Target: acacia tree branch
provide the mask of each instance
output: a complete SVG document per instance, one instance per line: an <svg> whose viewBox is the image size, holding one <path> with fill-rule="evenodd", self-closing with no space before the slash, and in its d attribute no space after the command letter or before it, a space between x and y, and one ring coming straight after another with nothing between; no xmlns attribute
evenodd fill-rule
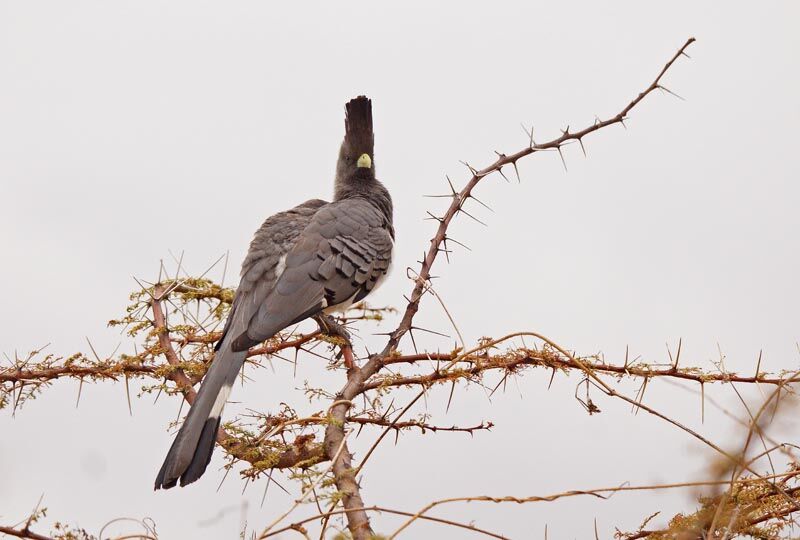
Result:
<svg viewBox="0 0 800 540"><path fill-rule="evenodd" d="M34 532L29 529L27 525L21 529L16 529L12 527L0 526L0 534L11 536L23 539L36 540L56 540L51 537L42 535Z"/></svg>
<svg viewBox="0 0 800 540"><path fill-rule="evenodd" d="M261 538L268 538L292 530L296 531L305 530L302 525L320 519L327 519L332 516L341 514L347 512L344 510L332 510L327 512L308 517L277 530L271 531ZM439 523L450 526L464 529L502 540L508 540L504 536L479 528L471 524L462 523L451 520L424 515L416 518ZM409 517L414 516L410 512L406 512L388 508L376 506L357 508L366 512L386 513Z"/></svg>
<svg viewBox="0 0 800 540"><path fill-rule="evenodd" d="M147 359L161 355L161 341L158 347L144 349L139 355L127 356L114 360L110 359L90 365L76 364L75 361L86 360L81 354L68 359L65 363L57 366L29 369L19 366L7 368L0 372L0 383L32 383L41 384L54 379L65 378L85 379L89 378L117 380L120 375L128 375L159 376L162 366L146 364ZM284 350L296 349L320 336L320 331L314 331L273 344L265 344L251 348L247 354L248 358L266 355L272 355ZM189 343L201 343L212 344L219 340L221 333L215 332L203 336L175 337L169 336L170 343L181 345Z"/></svg>
<svg viewBox="0 0 800 540"><path fill-rule="evenodd" d="M577 132L570 132L568 128L558 138L537 145L532 140L528 147L510 155L500 154L495 162L480 170L471 169L474 174L461 191L453 194L453 200L444 215L438 219L439 225L420 268L407 306L400 324L391 335L385 349L378 357L385 357L395 350L400 340L410 329L435 261L447 236L448 227L456 215L461 211L464 204L472 195L472 191L482 179L495 172L500 172L504 166L510 165L515 166L519 159L538 152L555 149L560 149L562 145L570 141L582 142L583 137L600 129L619 123L623 123L628 113L653 91L661 87L660 82L665 73L695 40L692 36L685 43L664 66L655 79L649 86L614 116L606 120L599 121Z"/></svg>
<svg viewBox="0 0 800 540"><path fill-rule="evenodd" d="M418 428L423 434L427 431L435 432L459 432L472 434L476 431L487 430L491 430L495 425L491 422L482 422L476 425L466 427L456 426L438 426L419 421L413 421L394 422L380 418L355 417L349 416L346 421L361 424L368 424L385 427L398 431L403 429Z"/></svg>
<svg viewBox="0 0 800 540"><path fill-rule="evenodd" d="M491 370L513 371L526 366L546 368L565 371L583 370L576 360L562 355L553 350L534 350L525 348L512 350L503 354L458 356L448 353L435 353L394 356L386 360L385 364L412 363L424 360L443 361L449 362L457 359L459 363L466 363L469 367L449 369L440 368L423 375L393 376L372 379L363 385L363 392L380 388L417 385L426 386L459 378L469 378ZM764 373L751 376L744 376L733 373L707 373L695 368L681 368L673 367L662 369L655 369L645 364L629 365L613 364L584 358L580 361L591 370L600 373L649 379L662 378L672 378L695 382L699 384L714 383L729 383L762 384L779 386L800 381L800 377L792 374L785 376L775 376Z"/></svg>
<svg viewBox="0 0 800 540"><path fill-rule="evenodd" d="M488 502L497 504L504 503L525 504L543 502L552 502L566 498L589 496L598 498L605 499L616 493L666 490L729 485L729 480L707 480L677 483L630 486L626 485L583 490L570 490L548 495L522 497L506 496L489 496L485 495L456 497L437 500L430 503L423 507L389 536L387 540L392 540L416 520L423 517L434 508L443 505L468 502ZM745 478L737 480L736 487L741 489L756 488L773 479L790 479L797 476L797 471L792 470L785 472L760 478ZM794 505L790 505L780 511L785 515L793 511ZM643 538L658 531L641 531L647 533L642 536L633 536L625 538ZM763 516L758 517L760 523Z"/></svg>
<svg viewBox="0 0 800 540"><path fill-rule="evenodd" d="M117 380L120 375L137 376L159 376L160 366L144 365L146 358L158 354L157 350L145 349L141 354L114 361L109 360L95 365L76 365L71 362L51 367L28 369L16 366L0 372L0 383L44 383L53 379L66 378L84 379L89 378ZM732 383L778 385L800 382L800 378L762 372L749 376L731 372L708 373L694 367L680 368L674 365L659 369L645 363L614 363L584 358L584 362L594 371L631 377L646 378L672 378L704 384L709 383ZM512 369L523 366L537 366L567 371L580 370L580 366L567 357L521 347L502 354L460 357L458 361L472 365L468 370L469 374L478 374L480 370L503 369ZM444 371L438 370L425 376L420 375L388 379L382 383L372 380L364 386L364 391L383 386L399 386L415 384L426 384L448 379L449 375ZM248 357L274 354L284 350L295 349L319 336L319 330L273 345L262 345L248 350ZM404 355L393 355L384 360L384 365L409 364L427 360L448 362L459 357L452 353L420 353ZM192 338L170 338L171 343L215 343L219 337L219 333L212 339L205 339L205 335Z"/></svg>
<svg viewBox="0 0 800 540"><path fill-rule="evenodd" d="M378 355L373 355L363 367L349 370L347 382L337 396L330 413L334 420L326 429L325 442L328 455L332 456L334 451L343 440L347 411L354 397L361 392L366 381L384 367L386 360L396 351L401 339L410 330L429 279L431 270L447 236L448 227L470 197L474 189L482 179L495 172L501 172L504 166L511 165L515 167L518 160L534 153L551 149L560 150L561 146L571 140L582 142L583 137L600 129L623 122L628 113L648 95L659 87L664 74L696 39L690 38L666 64L652 83L612 118L596 122L592 125L574 133L567 128L561 136L546 143L535 144L532 137L529 146L511 155L499 154L495 162L480 170L471 169L472 177L461 191L453 194L453 199L444 215L438 219L439 225L423 260L401 321L391 334L383 350ZM343 503L347 511L348 527L355 540L364 540L373 535L366 512L356 509L365 507L350 465L351 455L346 446L339 458L340 463L335 464L333 469L339 489L344 492Z"/></svg>

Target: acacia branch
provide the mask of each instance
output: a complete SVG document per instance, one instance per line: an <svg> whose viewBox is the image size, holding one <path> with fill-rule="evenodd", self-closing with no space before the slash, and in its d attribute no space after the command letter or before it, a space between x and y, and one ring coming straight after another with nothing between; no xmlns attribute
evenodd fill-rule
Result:
<svg viewBox="0 0 800 540"><path fill-rule="evenodd" d="M423 434L427 431L435 432L459 432L472 434L476 431L487 430L491 430L495 425L491 422L481 423L473 426L463 427L453 425L449 427L432 425L424 422L412 420L413 421L394 422L381 418L355 417L349 416L346 421L361 424L368 424L390 428L397 431L405 429L418 428Z"/></svg>
<svg viewBox="0 0 800 540"><path fill-rule="evenodd" d="M800 381L800 377L789 373L785 377L762 373L751 376L743 376L731 372L709 373L696 368L678 368L674 366L662 369L655 369L646 364L622 365L609 363L591 358L574 359L549 349L538 350L522 348L510 350L503 354L458 356L450 353L429 353L393 356L385 361L385 365L404 363L414 363L425 360L466 363L469 367L450 369L440 368L423 375L397 376L388 376L384 378L373 378L362 386L363 392L380 388L418 385L427 386L460 378L471 378L491 370L501 370L511 372L522 367L541 367L564 371L584 371L584 366L595 372L648 379L663 378L674 378L703 384L708 383L732 383L761 384L779 386Z"/></svg>
<svg viewBox="0 0 800 540"><path fill-rule="evenodd" d="M434 263L447 236L448 227L456 215L461 211L464 204L472 195L472 191L482 179L495 172L500 172L504 166L510 165L515 166L518 160L529 155L546 150L560 149L562 145L570 141L582 142L583 137L601 129L616 124L623 123L629 112L654 90L661 88L660 82L665 73L696 39L690 37L664 66L651 84L614 116L606 120L599 121L577 132L570 132L568 128L557 138L539 145L532 142L528 147L510 155L500 154L495 162L480 170L474 170L471 178L460 192L453 194L453 200L444 215L438 219L439 225L423 261L402 320L399 326L391 335L386 347L380 356L386 357L395 350L400 340L411 328L413 319L417 311Z"/></svg>
<svg viewBox="0 0 800 540"><path fill-rule="evenodd" d="M434 501L423 507L389 536L387 540L392 540L416 520L422 518L430 511L438 506L468 502L487 502L497 504L504 503L525 504L543 502L552 502L567 498L588 496L605 499L616 493L668 490L703 487L729 485L729 480L708 480L677 483L630 486L625 485L583 490L569 490L549 495L520 497L510 496L468 496L447 498ZM793 470L760 478L746 478L736 481L736 487L740 489L752 489L760 487L766 484L768 480L781 479L785 481L796 477L798 472ZM782 511L784 515L791 512L790 507L785 507ZM655 531L642 531L652 535ZM633 536L629 538L641 538L646 536Z"/></svg>
<svg viewBox="0 0 800 540"><path fill-rule="evenodd" d="M7 535L23 539L36 540L56 540L51 537L42 535L34 532L29 529L27 525L24 528L20 529L4 526L0 526L0 534Z"/></svg>
<svg viewBox="0 0 800 540"><path fill-rule="evenodd" d="M304 531L304 524L321 519L327 519L332 516L346 513L346 510L332 510L327 512L318 514L301 520L284 527L268 533L260 538L266 538L280 534L291 530L298 531ZM417 518L468 530L502 540L507 540L507 537L476 527L475 525L462 523L451 520L424 515ZM414 515L409 512L406 512L388 508L376 506L372 506L354 509L367 512L387 513L409 517Z"/></svg>
<svg viewBox="0 0 800 540"><path fill-rule="evenodd" d="M22 384L42 384L52 380L62 378L87 379L107 379L116 381L120 375L137 376L158 376L163 370L163 366L145 364L149 359L161 355L163 343L161 340L158 346L144 349L140 354L132 356L124 356L118 359L109 358L105 360L87 365L75 362L89 362L82 354L75 355L60 365L27 369L21 366L14 366L0 371L0 383ZM273 355L283 350L296 349L320 336L320 331L315 331L272 344L265 344L251 348L247 354L248 358ZM214 332L201 336L175 337L168 335L171 344L184 345L189 343L214 344L219 338L221 333ZM175 366L179 367L187 364L180 361Z"/></svg>
<svg viewBox="0 0 800 540"><path fill-rule="evenodd" d="M695 40L691 37L665 65L651 84L612 118L594 124L577 132L571 133L568 128L557 138L543 144L535 144L531 138L529 146L511 155L500 154L495 162L480 170L469 169L474 173L461 192L453 192L453 198L443 217L437 218L439 225L423 260L401 321L397 327L390 335L387 343L381 353L372 356L362 368L355 368L349 371L347 383L337 395L331 413L336 422L330 424L326 430L325 442L329 457L333 451L343 439L347 410L355 396L361 392L366 381L382 369L386 360L396 351L402 337L409 332L429 279L431 270L447 236L448 227L470 197L474 189L482 179L494 172L501 172L504 166L511 165L515 167L519 159L537 152L554 149L559 150L564 143L572 140L582 142L583 137L600 129L623 122L628 113L655 89L659 88L662 77L677 59ZM354 479L350 465L350 454L346 447L339 459L341 463L333 469L340 490L345 492L343 502L348 518L348 526L355 540L364 540L372 534L366 513L355 509L364 507L358 486ZM347 485L347 490L342 490L342 485Z"/></svg>

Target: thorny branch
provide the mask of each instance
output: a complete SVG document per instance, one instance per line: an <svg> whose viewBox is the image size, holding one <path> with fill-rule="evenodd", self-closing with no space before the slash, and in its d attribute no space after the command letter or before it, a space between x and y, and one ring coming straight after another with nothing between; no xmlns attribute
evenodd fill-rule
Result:
<svg viewBox="0 0 800 540"><path fill-rule="evenodd" d="M130 518L117 518L106 523L100 530L98 535L92 535L84 529L73 527L58 521L54 523L49 536L34 532L31 527L47 516L47 508L41 506L41 497L34 510L23 520L13 526L0 526L0 536L8 536L30 540L158 540L154 525L149 518L140 519ZM124 521L129 525L134 524L138 532L111 536L102 534L110 525Z"/></svg>
<svg viewBox="0 0 800 540"><path fill-rule="evenodd" d="M0 526L0 534L11 536L24 539L37 540L55 540L53 538L36 533L30 530L27 524L25 527L17 529L12 527Z"/></svg>
<svg viewBox="0 0 800 540"><path fill-rule="evenodd" d="M431 269L445 242L449 225L458 213L463 211L463 207L480 181L492 173L501 171L504 166L511 165L515 167L519 159L537 152L553 149L560 150L562 145L572 140L582 142L583 137L602 128L623 122L629 112L653 91L661 87L660 82L664 74L695 40L691 37L666 64L652 83L618 113L610 119L595 122L593 125L576 132L570 132L568 128L557 138L545 143L535 144L532 136L529 146L511 155L500 154L494 163L480 170L471 169L472 177L460 192L453 192L452 201L443 217L437 218L439 225L421 265L407 306L399 326L391 333L388 341L382 352L371 357L363 367L349 371L347 384L336 396L337 403L330 411L336 422L326 428L325 444L329 454L342 441L346 412L353 400L362 390L367 380L382 369L386 360L396 351L402 337L409 331L430 277ZM364 506L357 483L353 477L350 465L351 455L346 447L340 458L341 464L334 467L338 489L344 493L343 502L348 517L348 527L355 540L365 540L374 535L365 511L356 509Z"/></svg>

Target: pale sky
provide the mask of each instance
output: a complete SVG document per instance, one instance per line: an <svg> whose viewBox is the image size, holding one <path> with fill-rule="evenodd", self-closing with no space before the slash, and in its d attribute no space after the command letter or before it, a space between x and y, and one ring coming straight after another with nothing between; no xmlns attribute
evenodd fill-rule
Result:
<svg viewBox="0 0 800 540"><path fill-rule="evenodd" d="M538 331L583 355L602 351L610 361L621 361L625 349L654 362L666 362L666 346L683 340L682 362L711 370L722 349L727 369L751 372L762 348L764 370L797 369L800 364L800 251L796 248L800 202L797 127L800 123L800 40L797 2L744 3L406 2L393 8L373 2L318 2L284 5L261 2L0 2L0 180L3 298L1 351L11 355L48 344L53 354L87 351L86 336L102 354L133 347L105 322L123 314L134 279L155 279L160 261L183 251L187 268L198 274L227 251L234 276L253 233L265 217L312 197L330 198L336 153L343 133L343 104L358 93L373 98L377 173L395 198L395 272L370 302L400 306L413 285L406 278L435 230L425 211L442 211L445 202L422 195L446 192L445 174L459 187L469 178L459 159L478 167L528 144L519 123L533 124L541 141L613 115L648 85L667 59L692 35L699 40L668 74L664 83L686 101L658 92L633 111L626 127L607 128L586 139L587 159L576 145L565 149L566 173L556 153L536 155L520 162L521 184L488 177L475 192L495 212L474 208L488 228L460 218L452 234L470 247L436 263L437 288L467 342L520 330ZM714 455L686 434L619 401L593 396L603 413L589 417L573 396L580 377L559 375L548 392L549 371L530 369L490 399L480 387L459 388L447 413L448 387L432 390L426 403L435 425L496 423L489 434L409 434L384 442L365 469L361 488L366 503L414 512L435 498L465 495L537 495L613 485L705 479ZM153 493L152 482L173 437L166 427L177 416L178 400L135 399L130 417L122 384L86 385L76 410L77 382L60 381L12 417L10 409L0 412L0 524L15 523L43 496L49 518L79 525L95 535L113 517L153 518L161 538L237 538L243 520L258 531L287 509L293 499L272 487L262 508L263 482L247 487L232 474L217 492L222 475L219 449L203 479L187 488ZM648 514L663 511L650 525L663 526L675 512L695 509L695 491L674 491L510 506L475 503L444 508L435 513L516 538L571 538L593 537L612 538L615 527L632 531ZM343 374L320 374L321 364L309 359L294 372L285 364L252 373L253 381L230 397L244 406L274 412L282 400L306 411L320 410L298 391L306 378L341 387ZM708 406L703 424L697 395L656 381L645 399L728 449L738 447L742 435L724 415ZM468 532L418 522L406 538L468 538ZM453 335L440 307L428 297L417 322ZM393 321L360 327L361 350L381 347ZM746 414L729 386L705 389L738 416ZM365 430L350 446L360 457L380 432ZM389 533L399 524L395 517L373 516L375 531ZM774 436L798 444L797 431L787 425ZM427 346L450 348L454 339L429 339ZM121 523L110 534L133 530ZM303 506L296 518L316 512ZM621 385L632 396L636 384Z"/></svg>

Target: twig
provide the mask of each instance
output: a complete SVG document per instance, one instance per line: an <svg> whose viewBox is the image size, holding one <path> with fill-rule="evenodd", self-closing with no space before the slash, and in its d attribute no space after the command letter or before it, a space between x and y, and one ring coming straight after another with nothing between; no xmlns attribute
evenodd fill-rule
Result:
<svg viewBox="0 0 800 540"><path fill-rule="evenodd" d="M295 502L292 507L280 516L264 529L259 536L259 540L265 537L270 530L284 519L301 504L310 493L317 487L336 464L341 453L344 449L346 442L347 434L342 439L339 447L334 455L333 455L331 464L328 467L303 493Z"/></svg>
<svg viewBox="0 0 800 540"><path fill-rule="evenodd" d="M451 520L429 516L420 516L417 518L465 529L491 537L503 540L507 540L507 537L479 528L471 524L467 524L461 523ZM332 510L324 513L320 513L302 520L280 529L271 532L264 537L265 538L279 534L290 530L294 530L306 523L322 518L328 518L334 515L344 514L346 510ZM407 512L376 506L371 506L354 509L369 512L387 513L404 516L412 516L411 512Z"/></svg>
<svg viewBox="0 0 800 540"><path fill-rule="evenodd" d="M488 496L474 496L456 497L437 500L430 503L421 509L389 536L387 540L392 540L417 519L422 518L429 511L437 506L461 502L482 502L523 504L541 502L553 502L561 499L582 496L591 496L604 499L608 498L610 494L625 492L632 492L675 489L695 487L726 485L729 481L723 480L711 480L691 482L630 486L619 486L582 490L570 490L550 495L521 497L505 496L496 497ZM761 482L767 479L782 478L796 475L797 471L788 472L755 479L745 479L738 482L743 485Z"/></svg>
<svg viewBox="0 0 800 540"><path fill-rule="evenodd" d="M0 526L0 534L2 534L24 539L37 540L56 540L51 537L38 534L30 530L27 525L24 528L20 529L4 526Z"/></svg>

